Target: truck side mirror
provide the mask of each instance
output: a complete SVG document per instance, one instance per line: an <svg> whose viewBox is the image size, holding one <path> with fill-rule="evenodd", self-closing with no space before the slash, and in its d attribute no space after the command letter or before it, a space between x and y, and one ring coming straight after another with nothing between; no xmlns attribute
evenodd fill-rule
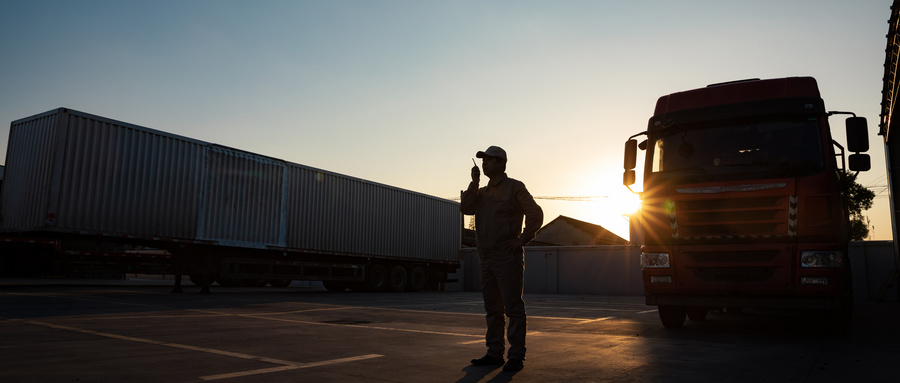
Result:
<svg viewBox="0 0 900 383"><path fill-rule="evenodd" d="M849 155L848 160L848 166L851 171L866 171L870 170L871 166L870 162L870 158L868 154L861 154L857 153Z"/></svg>
<svg viewBox="0 0 900 383"><path fill-rule="evenodd" d="M637 147L637 140L631 139L626 142L625 147L624 166L624 170L632 170L636 167Z"/></svg>
<svg viewBox="0 0 900 383"><path fill-rule="evenodd" d="M628 186L633 185L635 182L636 176L636 172L633 170L626 170L623 175L623 185Z"/></svg>
<svg viewBox="0 0 900 383"><path fill-rule="evenodd" d="M869 148L866 117L850 117L846 119L846 134L848 151L855 153L866 152Z"/></svg>

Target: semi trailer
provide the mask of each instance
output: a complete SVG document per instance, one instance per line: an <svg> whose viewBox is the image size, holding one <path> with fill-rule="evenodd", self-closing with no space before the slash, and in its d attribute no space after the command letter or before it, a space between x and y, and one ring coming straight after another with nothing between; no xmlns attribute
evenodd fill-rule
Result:
<svg viewBox="0 0 900 383"><path fill-rule="evenodd" d="M81 264L130 272L184 274L206 291L214 281L222 285L287 285L292 280L320 280L329 290L416 291L428 287L441 287L458 267L462 219L457 202L212 143L65 108L60 108L11 122L0 199L0 273L44 273Z"/></svg>

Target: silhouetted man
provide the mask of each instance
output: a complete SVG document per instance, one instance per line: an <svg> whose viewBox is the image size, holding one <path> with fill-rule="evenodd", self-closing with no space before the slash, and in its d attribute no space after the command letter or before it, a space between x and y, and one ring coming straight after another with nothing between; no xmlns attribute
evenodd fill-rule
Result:
<svg viewBox="0 0 900 383"><path fill-rule="evenodd" d="M481 158L484 173L490 180L486 186L479 189L480 173L477 165L470 170L472 181L462 195L460 209L463 214L475 216L477 245L481 268L481 281L487 326L486 338L487 354L470 362L475 365L502 365L505 346L504 334L505 316L510 318L506 336L509 342L508 360L503 367L503 371L519 371L524 367L523 362L525 358L526 314L523 297L524 275L524 245L532 240L543 221L543 212L522 182L510 178L505 174L507 159L506 151L496 146L490 146L487 150L477 152L476 157ZM525 224L523 232L523 217Z"/></svg>

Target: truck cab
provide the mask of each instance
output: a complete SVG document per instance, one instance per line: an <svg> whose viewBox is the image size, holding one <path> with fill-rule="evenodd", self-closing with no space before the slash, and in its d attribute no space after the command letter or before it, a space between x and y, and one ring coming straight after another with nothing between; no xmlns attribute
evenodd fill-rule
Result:
<svg viewBox="0 0 900 383"><path fill-rule="evenodd" d="M644 150L642 205L638 218L644 243L641 248L642 275L647 305L658 305L660 317L666 328L682 327L686 316L702 321L710 308L731 307L803 308L832 310L840 320L848 320L853 306L847 253L849 215L841 192L846 186L846 171L869 170L865 119L854 115L846 120L850 164L845 163L845 148L832 139L828 116L852 113L826 111L815 80L809 76L763 80L755 79L718 84L659 97L646 131L633 135L626 143L624 184L630 188L636 181L636 160L638 149Z"/></svg>

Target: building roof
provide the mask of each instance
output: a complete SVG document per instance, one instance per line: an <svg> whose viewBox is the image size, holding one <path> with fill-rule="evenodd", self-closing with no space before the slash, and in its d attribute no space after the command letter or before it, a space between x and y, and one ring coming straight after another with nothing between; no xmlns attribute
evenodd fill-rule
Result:
<svg viewBox="0 0 900 383"><path fill-rule="evenodd" d="M544 242L553 242L550 238L544 239L541 235L541 231L545 231L549 227L559 226L562 225L573 228L593 238L593 245L624 245L630 242L624 239L602 227L602 226L575 219L570 217L560 215L556 218L548 223L538 231L537 240Z"/></svg>

